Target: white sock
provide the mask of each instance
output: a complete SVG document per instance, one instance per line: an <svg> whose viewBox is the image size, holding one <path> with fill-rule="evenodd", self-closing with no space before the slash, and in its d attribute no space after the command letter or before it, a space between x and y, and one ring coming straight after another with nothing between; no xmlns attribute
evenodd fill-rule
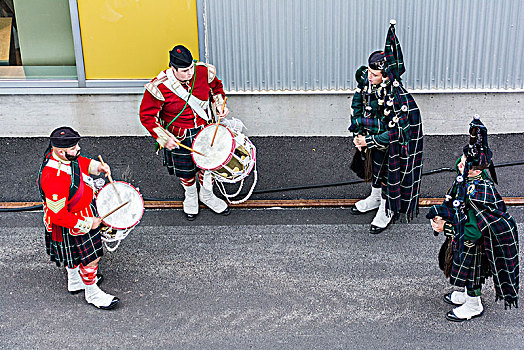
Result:
<svg viewBox="0 0 524 350"><path fill-rule="evenodd" d="M216 213L220 213L226 210L228 206L226 202L219 198L213 193L212 180L211 174L209 171L205 171L204 174L203 179L200 190L199 197L201 202L207 206Z"/></svg>
<svg viewBox="0 0 524 350"><path fill-rule="evenodd" d="M196 182L193 185L189 186L183 185L183 187L185 191L185 197L183 203L183 209L185 213L190 214L196 215L199 211L198 196L198 192Z"/></svg>
<svg viewBox="0 0 524 350"><path fill-rule="evenodd" d="M88 303L92 304L97 307L105 307L109 306L112 302L114 298L114 296L104 292L95 284L85 286L85 298Z"/></svg>
<svg viewBox="0 0 524 350"><path fill-rule="evenodd" d="M372 210L378 208L380 204L381 196L382 191L380 187L376 188L372 187L370 195L364 199L359 201L355 203L355 205L358 211L363 212L371 211Z"/></svg>
<svg viewBox="0 0 524 350"><path fill-rule="evenodd" d="M66 267L68 278L68 290L69 292L73 292L83 290L85 289L85 286L80 276L79 272L79 268L78 266L74 268L72 268Z"/></svg>
<svg viewBox="0 0 524 350"><path fill-rule="evenodd" d="M476 297L469 296L466 292L465 297L465 303L462 305L453 309L453 313L460 319L470 319L474 316L480 315L483 311L483 307L481 301L480 296L474 296Z"/></svg>
<svg viewBox="0 0 524 350"><path fill-rule="evenodd" d="M392 217L391 213L387 213L386 210L386 200L381 198L379 207L377 212L371 224L377 227L381 228L385 228L389 224L392 219Z"/></svg>

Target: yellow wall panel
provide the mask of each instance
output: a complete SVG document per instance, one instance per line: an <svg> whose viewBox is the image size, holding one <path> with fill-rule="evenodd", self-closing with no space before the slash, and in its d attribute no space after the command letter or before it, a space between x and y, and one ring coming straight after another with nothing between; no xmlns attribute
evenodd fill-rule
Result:
<svg viewBox="0 0 524 350"><path fill-rule="evenodd" d="M149 79L157 75L159 71L166 68L169 62L169 56L168 51L178 44L183 44L191 51L195 59L198 59L198 33L196 0L78 0L78 6L86 75L86 79Z"/></svg>

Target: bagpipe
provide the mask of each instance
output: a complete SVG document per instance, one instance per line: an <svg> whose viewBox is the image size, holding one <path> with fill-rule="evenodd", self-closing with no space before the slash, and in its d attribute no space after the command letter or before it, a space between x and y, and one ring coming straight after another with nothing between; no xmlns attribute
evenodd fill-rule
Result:
<svg viewBox="0 0 524 350"><path fill-rule="evenodd" d="M442 205L433 205L426 216L426 218L433 220L438 217L448 223L452 223L456 221L457 208L461 205L452 188L450 193L447 194ZM451 270L453 258L453 251L452 247L453 241L453 230L448 232L445 226L444 232L445 240L440 247L438 255L438 263L439 267L444 273L445 277L449 278ZM438 236L440 232L433 231L434 235Z"/></svg>
<svg viewBox="0 0 524 350"><path fill-rule="evenodd" d="M449 277L453 256L453 251L452 246L455 239L460 241L455 243L462 247L464 238L462 234L458 234L454 231L462 230L466 220L465 207L465 200L467 193L467 189L466 180L470 170L483 170L487 168L490 170L490 174L495 184L497 179L492 159L492 153L488 146L487 139L487 129L480 120L479 116L475 115L470 123L468 144L463 149L464 165L462 174L458 173L451 188L446 195L444 202L440 205L433 205L426 216L427 219L433 220L438 216L448 223L452 224L453 228L449 231L444 229L446 239L440 248L438 257L439 267L443 270L446 277ZM434 231L434 235L438 236L438 232Z"/></svg>

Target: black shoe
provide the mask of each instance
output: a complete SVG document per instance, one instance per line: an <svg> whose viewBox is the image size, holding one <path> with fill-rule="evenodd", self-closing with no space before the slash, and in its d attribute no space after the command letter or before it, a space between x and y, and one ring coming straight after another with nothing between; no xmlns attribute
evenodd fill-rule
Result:
<svg viewBox="0 0 524 350"><path fill-rule="evenodd" d="M353 215L360 215L365 214L365 213L358 210L356 206L352 206L351 208L350 206L350 213Z"/></svg>
<svg viewBox="0 0 524 350"><path fill-rule="evenodd" d="M455 315L453 311L453 309L446 314L446 319L453 322L461 322L465 321L478 317L482 316L484 312L484 310L482 310L480 314L472 316L469 318L460 318Z"/></svg>
<svg viewBox="0 0 524 350"><path fill-rule="evenodd" d="M100 286L104 279L104 276L101 274L97 274L97 280L96 284L99 286ZM80 290L70 291L69 292L69 293L74 295L79 293L85 290L83 289L78 289Z"/></svg>
<svg viewBox="0 0 524 350"><path fill-rule="evenodd" d="M110 310L115 308L118 304L120 300L118 297L114 297L110 305L106 306L97 307L97 308L105 310Z"/></svg>
<svg viewBox="0 0 524 350"><path fill-rule="evenodd" d="M231 212L230 208L228 206L225 210L218 214L225 216L228 216Z"/></svg>
<svg viewBox="0 0 524 350"><path fill-rule="evenodd" d="M382 232L387 229L389 225L383 228L378 227L374 225L371 225L370 228L370 233L373 234L378 234Z"/></svg>
<svg viewBox="0 0 524 350"><path fill-rule="evenodd" d="M448 293L443 296L443 300L447 303L454 306L460 306L463 304L457 304L452 302L451 297L451 296L453 292L450 292Z"/></svg>
<svg viewBox="0 0 524 350"><path fill-rule="evenodd" d="M191 214L185 213L186 219L189 221L194 221L196 218L198 214Z"/></svg>

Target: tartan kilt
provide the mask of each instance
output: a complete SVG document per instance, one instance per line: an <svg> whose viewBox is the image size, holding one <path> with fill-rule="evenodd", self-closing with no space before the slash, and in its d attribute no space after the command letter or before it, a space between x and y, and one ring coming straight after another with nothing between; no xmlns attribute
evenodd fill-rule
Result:
<svg viewBox="0 0 524 350"><path fill-rule="evenodd" d="M199 169L194 162L190 151L184 148L180 147L172 150L164 149L163 165L167 167L169 174L173 175L174 174L178 177L186 179L194 178ZM196 135L204 128L201 126L196 128L186 129L185 138L180 142L184 145L191 148Z"/></svg>
<svg viewBox="0 0 524 350"><path fill-rule="evenodd" d="M387 183L387 177L386 179L387 169L387 149L383 151L376 149L371 149L372 161L372 186L377 188L382 186L383 183Z"/></svg>
<svg viewBox="0 0 524 350"><path fill-rule="evenodd" d="M452 265L450 277L450 283L455 286L462 287L472 290L479 287L484 284L486 279L492 275L487 257L482 243L483 239L482 238L473 243L467 240L466 242L461 260L457 252L454 252L453 264Z"/></svg>
<svg viewBox="0 0 524 350"><path fill-rule="evenodd" d="M45 230L45 237L46 251L49 256L51 261L55 262L59 267L61 263L68 267L73 268L81 264L85 266L92 262L98 258L103 256L103 247L100 233L98 228L82 235L71 235L68 228L62 228L63 238L63 242L56 242L51 239L51 232Z"/></svg>

